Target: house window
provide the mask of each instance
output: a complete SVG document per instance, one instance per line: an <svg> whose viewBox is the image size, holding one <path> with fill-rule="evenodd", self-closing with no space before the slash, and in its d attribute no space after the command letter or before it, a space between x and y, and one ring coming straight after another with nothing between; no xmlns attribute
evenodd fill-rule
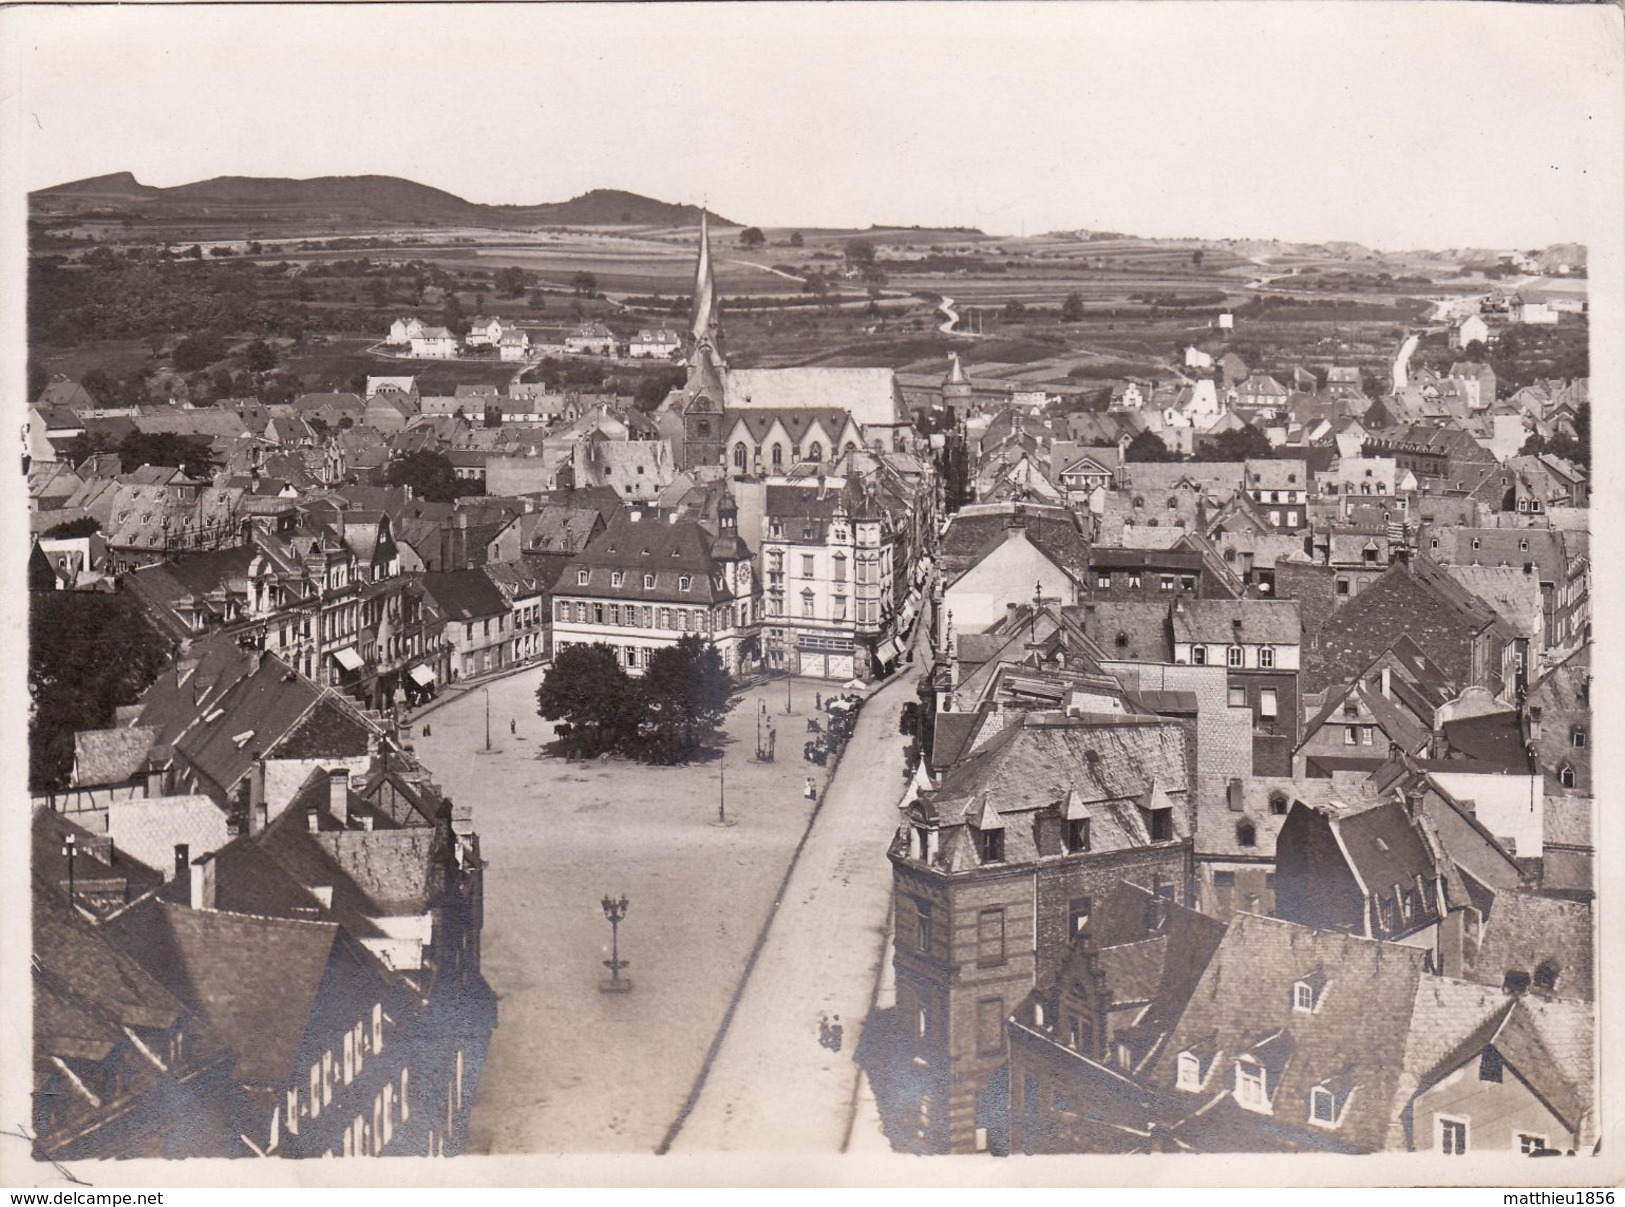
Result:
<svg viewBox="0 0 1625 1207"><path fill-rule="evenodd" d="M1103 573L1097 575L1097 589L1110 589L1112 582L1112 578L1110 574Z"/></svg>
<svg viewBox="0 0 1625 1207"><path fill-rule="evenodd" d="M1468 1121L1441 1117L1437 1118L1440 1151L1445 1155L1465 1155L1468 1150Z"/></svg>
<svg viewBox="0 0 1625 1207"><path fill-rule="evenodd" d="M691 576L685 575L680 575L678 581L679 590L683 592L687 592L691 590L692 580Z"/></svg>
<svg viewBox="0 0 1625 1207"><path fill-rule="evenodd" d="M1169 809L1155 809L1149 811L1150 822L1149 826L1150 838L1152 842L1163 842L1172 840L1173 836L1172 817L1173 810Z"/></svg>
<svg viewBox="0 0 1625 1207"><path fill-rule="evenodd" d="M1071 853L1077 853L1089 850L1090 844L1089 819L1068 820L1065 824L1065 843L1067 851Z"/></svg>
<svg viewBox="0 0 1625 1207"><path fill-rule="evenodd" d="M1576 776L1572 767L1565 766L1560 769L1559 778L1562 787L1573 789L1576 785Z"/></svg>
<svg viewBox="0 0 1625 1207"><path fill-rule="evenodd" d="M832 565L832 581L843 584L846 580L846 558L844 554L837 552L834 557Z"/></svg>
<svg viewBox="0 0 1625 1207"><path fill-rule="evenodd" d="M1171 575L1162 575L1160 578L1160 589L1164 591L1171 591L1175 589L1176 581L1175 577Z"/></svg>
<svg viewBox="0 0 1625 1207"><path fill-rule="evenodd" d="M776 443L771 446L771 464L776 469L782 468L783 460L783 448L780 444Z"/></svg>
<svg viewBox="0 0 1625 1207"><path fill-rule="evenodd" d="M822 462L823 458L823 451L821 443L814 441L808 446L808 460L816 462Z"/></svg>
<svg viewBox="0 0 1625 1207"><path fill-rule="evenodd" d="M1268 1110L1268 1100L1266 1095L1265 1072L1262 1066L1249 1062L1237 1062L1236 1067L1236 1099L1240 1106L1252 1110L1259 1111Z"/></svg>
<svg viewBox="0 0 1625 1207"><path fill-rule="evenodd" d="M1480 1056L1479 1067L1479 1080L1483 1082L1490 1082L1499 1083L1503 1081L1503 1073L1504 1063L1501 1056L1495 1048L1485 1048Z"/></svg>
<svg viewBox="0 0 1625 1207"><path fill-rule="evenodd" d="M844 621L847 617L847 597L840 595L832 596L832 620Z"/></svg>
<svg viewBox="0 0 1625 1207"><path fill-rule="evenodd" d="M622 586L624 581L624 571L612 571L611 576L611 586L618 588Z"/></svg>
<svg viewBox="0 0 1625 1207"><path fill-rule="evenodd" d="M1269 801L1271 813L1278 816L1285 815L1288 810L1288 800L1285 794L1278 790L1270 792Z"/></svg>
<svg viewBox="0 0 1625 1207"><path fill-rule="evenodd" d="M1471 542L1471 548L1476 551L1481 549L1481 539L1474 537Z"/></svg>
<svg viewBox="0 0 1625 1207"><path fill-rule="evenodd" d="M1571 746L1574 748L1583 748L1586 744L1586 730L1582 727L1576 726L1571 729Z"/></svg>
<svg viewBox="0 0 1625 1207"><path fill-rule="evenodd" d="M1069 904L1069 917L1068 934L1077 935L1087 928L1092 912L1092 897L1086 896L1072 899Z"/></svg>
<svg viewBox="0 0 1625 1207"><path fill-rule="evenodd" d="M651 573L645 573L643 577L643 589L650 590L654 589L655 583L655 575Z"/></svg>
<svg viewBox="0 0 1625 1207"><path fill-rule="evenodd" d="M736 470L743 471L748 467L748 451L745 443L741 442L735 445L733 451L733 463Z"/></svg>
<svg viewBox="0 0 1625 1207"><path fill-rule="evenodd" d="M1207 652L1206 647L1202 645L1195 645L1192 649L1192 663L1195 665L1205 665Z"/></svg>
<svg viewBox="0 0 1625 1207"><path fill-rule="evenodd" d="M1541 962L1537 967L1533 975L1534 986L1547 991L1554 991L1560 974L1560 967L1553 961L1548 959Z"/></svg>
<svg viewBox="0 0 1625 1207"><path fill-rule="evenodd" d="M1182 1090L1197 1091L1201 1089L1202 1082L1201 1071L1201 1063L1197 1056L1189 1052L1183 1052L1178 1055L1177 1070L1177 1088Z"/></svg>
<svg viewBox="0 0 1625 1207"><path fill-rule="evenodd" d="M1258 655L1258 664L1261 669L1273 669L1275 665L1275 652L1273 647L1264 646L1259 648Z"/></svg>
<svg viewBox="0 0 1625 1207"><path fill-rule="evenodd" d="M1140 573L1136 572L1130 572L1128 584L1130 589L1139 590L1142 585L1142 577Z"/></svg>
<svg viewBox="0 0 1625 1207"><path fill-rule="evenodd" d="M1357 745L1357 727L1353 726L1347 726L1344 730L1344 744L1347 746L1353 746Z"/></svg>
<svg viewBox="0 0 1625 1207"><path fill-rule="evenodd" d="M1336 1097L1331 1090L1323 1086L1316 1086L1311 1090L1310 1103L1310 1121L1321 1126L1335 1126L1337 1121L1337 1110Z"/></svg>
<svg viewBox="0 0 1625 1207"><path fill-rule="evenodd" d="M814 617L814 593L810 590L804 590L801 595L802 601L802 617L810 619Z"/></svg>
<svg viewBox="0 0 1625 1207"><path fill-rule="evenodd" d="M1236 832L1238 845L1251 848L1257 845L1256 829L1252 822L1243 821L1237 824Z"/></svg>
<svg viewBox="0 0 1625 1207"><path fill-rule="evenodd" d="M814 577L814 559L813 555L805 554L802 556L801 577L808 578Z"/></svg>
<svg viewBox="0 0 1625 1207"><path fill-rule="evenodd" d="M1194 591L1196 586L1196 581L1194 576L1181 576L1181 589L1187 591ZM1183 525L1183 520L1180 524Z"/></svg>
<svg viewBox="0 0 1625 1207"><path fill-rule="evenodd" d="M1361 741L1363 745L1369 746L1374 744L1375 727L1367 725L1361 727Z"/></svg>
<svg viewBox="0 0 1625 1207"><path fill-rule="evenodd" d="M625 647L625 663L628 668L636 668L638 664L638 647L629 645Z"/></svg>
<svg viewBox="0 0 1625 1207"><path fill-rule="evenodd" d="M1002 830L976 831L979 853L983 863L1000 863L1004 861L1004 835Z"/></svg>
<svg viewBox="0 0 1625 1207"><path fill-rule="evenodd" d="M1297 981L1293 987L1293 1010L1299 1012L1313 1012L1316 1004L1316 996L1314 986L1305 981Z"/></svg>
<svg viewBox="0 0 1625 1207"><path fill-rule="evenodd" d="M578 585L587 585L589 577L589 573L585 568L578 571L577 579Z"/></svg>
<svg viewBox="0 0 1625 1207"><path fill-rule="evenodd" d="M930 902L924 901L916 901L915 905L916 915L916 948L922 952L928 952L931 946L932 932L932 907Z"/></svg>
<svg viewBox="0 0 1625 1207"><path fill-rule="evenodd" d="M1230 687L1227 691L1227 703L1229 707L1248 707L1247 693L1245 687Z"/></svg>
<svg viewBox="0 0 1625 1207"><path fill-rule="evenodd" d="M1227 650L1227 666L1237 668L1244 666L1244 651L1242 647L1238 646L1230 646Z"/></svg>
<svg viewBox="0 0 1625 1207"><path fill-rule="evenodd" d="M1278 714L1278 702L1276 689L1268 688L1260 690L1259 699L1259 714L1261 718L1272 719L1276 718Z"/></svg>
<svg viewBox="0 0 1625 1207"><path fill-rule="evenodd" d="M979 910L977 928L977 966L993 966L1005 963L1005 911L1002 907Z"/></svg>
<svg viewBox="0 0 1625 1207"><path fill-rule="evenodd" d="M1518 1133L1517 1138L1520 1154L1529 1155L1547 1150L1547 1142L1546 1137L1527 1133Z"/></svg>

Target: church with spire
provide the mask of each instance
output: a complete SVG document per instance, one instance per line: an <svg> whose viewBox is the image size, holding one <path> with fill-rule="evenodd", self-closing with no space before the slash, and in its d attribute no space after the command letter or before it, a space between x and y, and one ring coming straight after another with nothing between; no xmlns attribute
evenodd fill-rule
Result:
<svg viewBox="0 0 1625 1207"><path fill-rule="evenodd" d="M732 478L790 474L801 468L830 466L858 449L881 453L906 451L913 442L911 419L892 368L811 367L748 369L730 367L724 354L720 304L707 216L703 214L693 294L686 382L664 401L655 419L662 435L671 442L678 467L686 471L715 470Z"/></svg>

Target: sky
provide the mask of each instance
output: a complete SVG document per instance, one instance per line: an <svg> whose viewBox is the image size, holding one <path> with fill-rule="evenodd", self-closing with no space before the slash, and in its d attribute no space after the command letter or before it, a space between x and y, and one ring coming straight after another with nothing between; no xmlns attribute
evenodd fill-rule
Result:
<svg viewBox="0 0 1625 1207"><path fill-rule="evenodd" d="M220 175L305 176L374 173L407 177L483 203L539 203L606 186L710 207L734 220L764 226L968 225L1002 235L1085 228L1164 236L1354 240L1382 248L1521 247L1585 240L1600 173L1618 183L1620 15L1609 6L1359 2L1163 3L418 6L100 7L6 11L15 176L30 189L127 169L146 184L173 185Z"/></svg>

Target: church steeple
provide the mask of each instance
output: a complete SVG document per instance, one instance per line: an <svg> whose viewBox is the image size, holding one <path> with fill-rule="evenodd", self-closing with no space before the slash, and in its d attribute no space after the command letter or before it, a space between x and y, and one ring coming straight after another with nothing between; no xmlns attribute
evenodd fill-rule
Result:
<svg viewBox="0 0 1625 1207"><path fill-rule="evenodd" d="M692 302L691 333L693 340L693 361L699 361L708 348L713 357L720 359L720 325L718 313L718 300L709 240L708 211L702 209L702 220L694 289Z"/></svg>

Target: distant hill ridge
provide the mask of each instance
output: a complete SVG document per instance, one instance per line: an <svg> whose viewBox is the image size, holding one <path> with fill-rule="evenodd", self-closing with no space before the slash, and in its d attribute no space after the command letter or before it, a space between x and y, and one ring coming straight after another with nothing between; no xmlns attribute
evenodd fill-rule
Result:
<svg viewBox="0 0 1625 1207"><path fill-rule="evenodd" d="M128 171L48 187L30 194L30 210L36 214L70 214L109 209L132 211L149 218L302 218L408 224L526 226L553 225L691 225L700 221L700 207L665 202L622 190L595 189L563 202L528 205L488 205L471 202L446 191L396 177L372 175L319 177L305 180L227 176L167 188L143 185ZM721 228L741 225L714 214L710 220Z"/></svg>

